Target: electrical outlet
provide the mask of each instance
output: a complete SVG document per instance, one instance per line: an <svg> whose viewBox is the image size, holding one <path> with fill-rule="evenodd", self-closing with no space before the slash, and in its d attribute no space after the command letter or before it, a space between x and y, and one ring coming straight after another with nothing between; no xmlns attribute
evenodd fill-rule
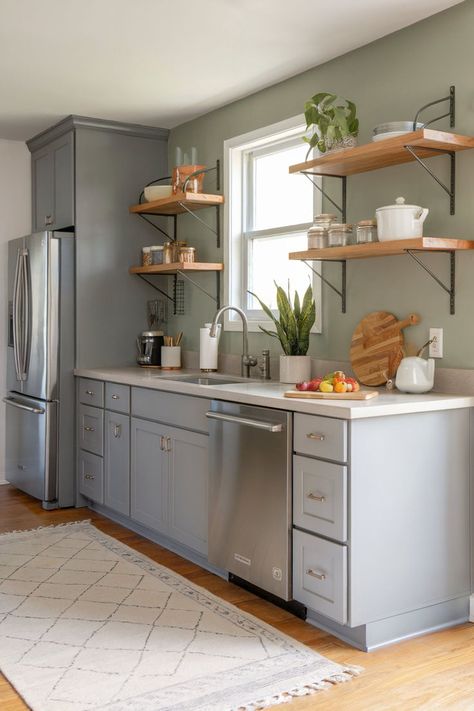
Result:
<svg viewBox="0 0 474 711"><path fill-rule="evenodd" d="M429 345L429 357L434 358L443 358L443 328L430 328L429 333L429 339L434 341Z"/></svg>

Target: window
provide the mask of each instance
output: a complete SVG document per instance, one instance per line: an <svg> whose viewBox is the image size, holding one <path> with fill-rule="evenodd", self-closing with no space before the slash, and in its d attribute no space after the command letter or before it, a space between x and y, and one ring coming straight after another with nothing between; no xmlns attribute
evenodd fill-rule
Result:
<svg viewBox="0 0 474 711"><path fill-rule="evenodd" d="M227 197L225 222L226 303L241 307L248 316L250 330L258 331L258 325L268 326L269 322L258 302L249 292L255 293L276 312L275 281L285 287L290 283L291 294L296 289L302 294L311 282L316 299L317 315L314 331L321 331L321 291L319 282L304 263L288 260L288 252L303 250L307 247L307 230L312 223L313 215L320 210L319 194L308 179L301 175L289 175L288 166L305 160L307 146L301 139L305 127L303 117L298 117L225 142L225 193ZM225 329L230 330L241 330L241 320L232 312L226 312Z"/></svg>

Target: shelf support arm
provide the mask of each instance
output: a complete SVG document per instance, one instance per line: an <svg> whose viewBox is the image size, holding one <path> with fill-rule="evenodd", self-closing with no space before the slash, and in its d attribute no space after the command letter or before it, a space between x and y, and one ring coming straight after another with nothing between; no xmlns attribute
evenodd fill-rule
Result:
<svg viewBox="0 0 474 711"><path fill-rule="evenodd" d="M174 241L174 239L163 229L159 226L157 225L144 214L142 213L136 213L149 224L164 235L169 241Z"/></svg>
<svg viewBox="0 0 474 711"><path fill-rule="evenodd" d="M341 309L342 313L346 313L346 260L330 260L333 261L338 261L341 265L341 291L336 287L318 271L316 271L310 262L306 260L302 260L311 270L315 274L341 298Z"/></svg>
<svg viewBox="0 0 474 711"><path fill-rule="evenodd" d="M346 176L324 176L308 171L301 171L301 173L307 177L313 185L342 215L342 222L346 223L347 203L347 181ZM342 182L342 206L338 205L325 191L322 186L315 182L311 176L318 177L334 177L339 178Z"/></svg>
<svg viewBox="0 0 474 711"><path fill-rule="evenodd" d="M449 294L450 300L450 314L455 315L455 297L456 293L455 288L455 252L453 251L441 252L449 255L450 261L450 282L449 287L436 275L433 272L419 257L414 250L406 250L409 255L420 265L443 290Z"/></svg>
<svg viewBox="0 0 474 711"><path fill-rule="evenodd" d="M183 202L179 202L178 204L188 213L191 215L202 224L209 230L218 237L218 230L215 229L205 221L201 218L194 212L187 207Z"/></svg>
<svg viewBox="0 0 474 711"><path fill-rule="evenodd" d="M450 196L450 214L455 215L455 170L456 160L454 152L445 150L444 149L430 148L431 151L450 156L450 185L448 186L442 181L438 177L420 157L416 154L416 146L405 145L404 147L411 155L424 169L443 189Z"/></svg>
<svg viewBox="0 0 474 711"><path fill-rule="evenodd" d="M185 272L178 269L177 274L188 281L192 284L211 299L218 304L219 296L214 296L195 281ZM220 287L220 282L219 285Z"/></svg>
<svg viewBox="0 0 474 711"><path fill-rule="evenodd" d="M174 299L168 294L148 279L142 274L137 274L137 276L165 297L174 303Z"/></svg>

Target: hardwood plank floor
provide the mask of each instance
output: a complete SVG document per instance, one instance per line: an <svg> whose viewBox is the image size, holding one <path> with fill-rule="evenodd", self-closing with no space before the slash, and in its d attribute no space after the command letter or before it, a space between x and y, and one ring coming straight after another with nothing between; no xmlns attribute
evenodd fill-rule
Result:
<svg viewBox="0 0 474 711"><path fill-rule="evenodd" d="M474 625L466 624L453 629L429 635L367 654L357 651L330 635L311 626L252 594L231 584L113 522L87 509L71 509L45 512L34 499L6 485L0 487L0 532L24 529L90 518L98 528L240 608L249 612L287 634L335 661L364 666L365 670L361 676L345 684L340 684L313 696L296 699L287 708L293 711L391 711L446 710L465 711L474 709ZM0 676L0 711L24 711L27 707L4 678Z"/></svg>

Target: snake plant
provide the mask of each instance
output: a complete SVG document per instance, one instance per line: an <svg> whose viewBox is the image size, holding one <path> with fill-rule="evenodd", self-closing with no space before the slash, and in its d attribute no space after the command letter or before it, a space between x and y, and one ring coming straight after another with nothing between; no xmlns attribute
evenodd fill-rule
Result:
<svg viewBox="0 0 474 711"><path fill-rule="evenodd" d="M315 322L315 303L311 286L308 287L301 302L297 291L295 289L294 302L292 307L290 291L288 286L288 293L275 282L277 293L277 304L279 315L278 320L271 309L253 292L248 292L257 299L266 315L273 321L276 331L271 331L261 326L258 327L268 335L278 339L286 355L306 355L309 347L309 338L311 329Z"/></svg>

